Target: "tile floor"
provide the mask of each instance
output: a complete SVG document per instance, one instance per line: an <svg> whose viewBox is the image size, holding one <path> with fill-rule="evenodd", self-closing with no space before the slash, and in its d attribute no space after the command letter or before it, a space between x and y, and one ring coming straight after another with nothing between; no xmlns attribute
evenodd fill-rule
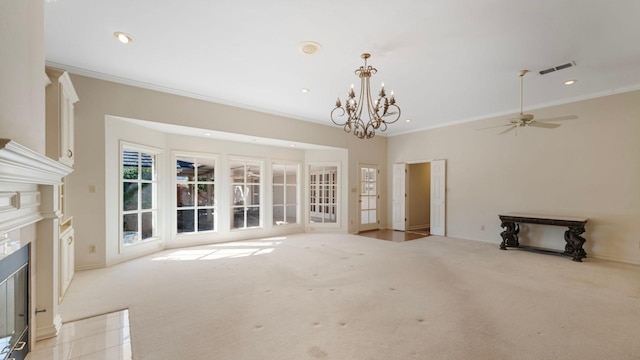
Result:
<svg viewBox="0 0 640 360"><path fill-rule="evenodd" d="M61 328L59 335L55 338L38 341L27 356L27 360L132 360L129 326L129 316L128 309L116 312L110 313L76 321L64 323Z"/></svg>

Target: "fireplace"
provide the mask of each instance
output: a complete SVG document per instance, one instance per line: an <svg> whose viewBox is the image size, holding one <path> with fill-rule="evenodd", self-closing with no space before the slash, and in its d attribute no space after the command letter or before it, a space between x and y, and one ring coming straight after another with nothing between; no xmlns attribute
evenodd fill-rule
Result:
<svg viewBox="0 0 640 360"><path fill-rule="evenodd" d="M16 249L15 242L5 235L0 242L0 360L10 359L21 360L25 358L30 348L29 335L29 266L30 244Z"/></svg>
<svg viewBox="0 0 640 360"><path fill-rule="evenodd" d="M72 168L29 149L8 139L0 139L0 360L16 359L21 360L25 358L32 344L37 340L44 339L56 336L60 328L62 320L58 311L59 237L60 202L59 189L63 178L71 172Z"/></svg>

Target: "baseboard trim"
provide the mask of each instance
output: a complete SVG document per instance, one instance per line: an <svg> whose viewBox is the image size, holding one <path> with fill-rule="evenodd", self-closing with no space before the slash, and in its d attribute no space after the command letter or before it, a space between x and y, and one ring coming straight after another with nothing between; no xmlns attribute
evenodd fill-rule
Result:
<svg viewBox="0 0 640 360"><path fill-rule="evenodd" d="M75 267L75 271L93 270L98 269L106 268L108 266L104 265L85 265L83 266L79 266Z"/></svg>
<svg viewBox="0 0 640 360"><path fill-rule="evenodd" d="M603 255L589 253L585 259L587 262L589 258L620 263L623 263L633 265L640 265L640 260L636 259L623 258L619 257ZM447 237L455 238L465 240L473 241L477 241L483 243L491 244L495 244L497 249L501 241L487 241L479 239L475 239L462 237L449 234Z"/></svg>
<svg viewBox="0 0 640 360"><path fill-rule="evenodd" d="M609 261L617 262L634 265L640 265L640 260L631 259L616 257L611 256L601 255L588 254L587 258L585 259L591 258Z"/></svg>
<svg viewBox="0 0 640 360"><path fill-rule="evenodd" d="M36 329L36 341L52 338L57 336L60 329L62 325L62 319L59 314L54 317L52 325Z"/></svg>
<svg viewBox="0 0 640 360"><path fill-rule="evenodd" d="M414 225L407 227L407 230L415 230L427 228L430 228L430 224L422 224L418 225Z"/></svg>

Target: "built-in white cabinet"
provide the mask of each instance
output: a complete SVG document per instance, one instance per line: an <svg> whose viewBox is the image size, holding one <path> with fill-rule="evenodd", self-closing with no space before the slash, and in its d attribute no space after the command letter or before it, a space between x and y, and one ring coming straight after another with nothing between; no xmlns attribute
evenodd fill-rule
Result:
<svg viewBox="0 0 640 360"><path fill-rule="evenodd" d="M75 118L75 103L79 101L76 91L67 72L54 69L46 68L46 74L50 82L46 89L46 156L72 168L75 158L74 134ZM58 301L61 301L74 275L75 257L74 251L75 245L74 237L73 218L68 211L67 184L66 176L58 187L58 198L56 210L58 217L58 281Z"/></svg>
<svg viewBox="0 0 640 360"><path fill-rule="evenodd" d="M67 72L61 72L57 70L48 69L46 71L51 83L46 90L46 115L47 119L46 134L46 152L48 156L59 161L68 166L73 166L75 157L74 136L74 104L79 101L76 91Z"/></svg>
<svg viewBox="0 0 640 360"><path fill-rule="evenodd" d="M68 288L73 278L75 269L74 254L75 243L74 240L74 231L72 222L72 218L70 218L60 226L59 245L59 262L60 266L59 279L59 301L62 299Z"/></svg>

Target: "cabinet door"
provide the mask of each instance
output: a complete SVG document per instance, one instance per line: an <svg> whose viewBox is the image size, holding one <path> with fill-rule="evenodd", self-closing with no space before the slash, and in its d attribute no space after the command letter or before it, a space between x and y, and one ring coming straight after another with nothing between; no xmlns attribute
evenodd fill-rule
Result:
<svg viewBox="0 0 640 360"><path fill-rule="evenodd" d="M59 249L60 253L59 286L59 297L62 299L74 275L74 237L74 233L73 228L65 232L60 238Z"/></svg>
<svg viewBox="0 0 640 360"><path fill-rule="evenodd" d="M74 162L75 151L74 144L74 104L79 100L68 73L64 72L58 79L59 91L58 99L59 115L59 161L69 166L73 166Z"/></svg>
<svg viewBox="0 0 640 360"><path fill-rule="evenodd" d="M74 162L74 105L62 82L60 85L60 143L60 161L67 165L72 166Z"/></svg>

